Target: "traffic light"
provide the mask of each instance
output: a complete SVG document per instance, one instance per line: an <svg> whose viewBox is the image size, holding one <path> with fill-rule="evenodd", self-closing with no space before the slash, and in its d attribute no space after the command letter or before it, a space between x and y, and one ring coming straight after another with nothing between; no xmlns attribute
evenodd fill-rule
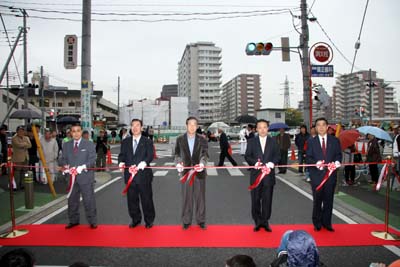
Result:
<svg viewBox="0 0 400 267"><path fill-rule="evenodd" d="M355 114L356 116L359 115L357 107L355 110Z"/></svg>
<svg viewBox="0 0 400 267"><path fill-rule="evenodd" d="M55 118L55 114L54 109L51 109L49 114L52 119L54 120Z"/></svg>
<svg viewBox="0 0 400 267"><path fill-rule="evenodd" d="M363 107L361 107L361 115L364 116L365 114L365 108Z"/></svg>
<svg viewBox="0 0 400 267"><path fill-rule="evenodd" d="M249 55L269 55L271 52L273 48L273 44L269 42L265 43L261 42L255 43L251 42L253 43L248 43L246 47L246 54Z"/></svg>

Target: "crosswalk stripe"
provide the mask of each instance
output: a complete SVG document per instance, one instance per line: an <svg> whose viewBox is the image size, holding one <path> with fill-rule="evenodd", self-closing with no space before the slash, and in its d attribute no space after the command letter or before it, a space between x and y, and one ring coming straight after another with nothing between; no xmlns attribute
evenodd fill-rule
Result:
<svg viewBox="0 0 400 267"><path fill-rule="evenodd" d="M154 176L166 176L168 172L168 170L164 171L158 171L154 172Z"/></svg>
<svg viewBox="0 0 400 267"><path fill-rule="evenodd" d="M232 177L233 176L243 176L243 173L238 169L228 169L230 168L226 169ZM231 166L233 165L229 162L226 162L226 166Z"/></svg>
<svg viewBox="0 0 400 267"><path fill-rule="evenodd" d="M218 176L217 170L215 169L207 169L207 175L210 176ZM208 161L207 166L214 166L214 162L209 162Z"/></svg>
<svg viewBox="0 0 400 267"><path fill-rule="evenodd" d="M164 163L164 166L173 166L176 164L173 162L168 162Z"/></svg>

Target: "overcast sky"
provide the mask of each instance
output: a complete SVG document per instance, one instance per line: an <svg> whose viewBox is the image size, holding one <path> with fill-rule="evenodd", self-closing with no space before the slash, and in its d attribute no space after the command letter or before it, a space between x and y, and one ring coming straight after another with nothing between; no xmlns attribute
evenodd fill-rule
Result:
<svg viewBox="0 0 400 267"><path fill-rule="evenodd" d="M165 22L150 23L142 22L92 22L92 79L95 85L95 90L104 90L104 97L116 103L117 76L121 76L121 102L126 103L128 99L149 98L158 97L163 84L177 83L177 65L187 43L201 41L210 41L222 48L222 82L224 83L241 73L253 73L261 75L262 91L262 106L279 108L283 106L282 84L287 76L290 82L291 93L291 106L297 107L297 101L302 98L302 80L301 67L298 54L291 53L291 62L281 62L281 51L273 51L269 56L251 57L245 55L245 47L248 42L270 41L276 46L280 46L280 37L289 36L291 46L299 46L299 34L294 30L291 14L285 14L207 21ZM361 37L361 45L356 58L355 71L370 68L377 71L379 77L389 81L400 92L400 55L399 51L400 37L399 27L400 23L400 0L370 0ZM81 23L61 20L44 20L31 17L28 21L28 70L38 71L42 64L53 85L67 86L71 89L80 89L80 68L73 70L64 70L63 61L64 36L71 33L81 37ZM272 1L260 0L164 1L92 0L92 12L173 12L220 12L266 10L287 8L292 10L295 15L299 15L300 0L278 0ZM351 62L354 55L354 46L359 33L366 0L316 0L311 11L335 44ZM0 4L30 9L65 11L81 11L81 1L73 0L21 0L9 1L1 0ZM350 73L351 66L334 47L334 55L332 63L336 73ZM322 41L332 45L317 24L309 22L310 45ZM11 37L17 35L16 28L22 24L22 19L4 15L3 19ZM81 15L36 12L28 9L27 13L31 16L81 18ZM7 45L2 26L0 56L2 63L10 51ZM323 84L330 94L334 78L314 78L313 82ZM14 53L21 75L23 70L22 45ZM112 19L126 19L139 17L121 16L93 16L91 18ZM167 16L148 16L141 19L159 19ZM2 14L11 13L4 8L0 8ZM15 67L12 63L10 71L15 72ZM314 1L308 0L309 8ZM299 20L295 18L294 23L299 24ZM79 50L82 42L79 38ZM182 16L174 18L188 18Z"/></svg>

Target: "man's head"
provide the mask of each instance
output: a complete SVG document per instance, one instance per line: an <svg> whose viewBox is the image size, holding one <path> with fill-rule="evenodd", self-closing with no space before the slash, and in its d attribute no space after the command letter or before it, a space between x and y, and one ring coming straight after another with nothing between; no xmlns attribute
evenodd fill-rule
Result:
<svg viewBox="0 0 400 267"><path fill-rule="evenodd" d="M78 140L81 139L82 135L82 128L80 124L76 124L71 127L71 133L72 137L74 140ZM68 132L67 133L68 135Z"/></svg>
<svg viewBox="0 0 400 267"><path fill-rule="evenodd" d="M71 129L69 128L67 129L66 130L66 135L69 139L70 138L72 137L71 133Z"/></svg>
<svg viewBox="0 0 400 267"><path fill-rule="evenodd" d="M7 125L4 124L0 126L0 132L1 134L5 134L8 129Z"/></svg>
<svg viewBox="0 0 400 267"><path fill-rule="evenodd" d="M220 128L218 128L218 134L222 134L223 132L224 131Z"/></svg>
<svg viewBox="0 0 400 267"><path fill-rule="evenodd" d="M131 131L133 135L133 136L137 137L141 135L142 129L142 125L143 127L142 121L139 119L135 119L137 118L133 119L132 118L131 125Z"/></svg>
<svg viewBox="0 0 400 267"><path fill-rule="evenodd" d="M105 133L104 130L100 130L99 132L99 136L102 137L104 137Z"/></svg>
<svg viewBox="0 0 400 267"><path fill-rule="evenodd" d="M303 134L307 133L307 127L305 125L301 125L300 130L301 133Z"/></svg>
<svg viewBox="0 0 400 267"><path fill-rule="evenodd" d="M318 134L322 136L326 134L328 129L328 122L325 118L321 117L322 118L317 118L315 122L316 130Z"/></svg>
<svg viewBox="0 0 400 267"><path fill-rule="evenodd" d="M316 131L315 126L312 126L310 130L310 134L313 136L317 135L316 134Z"/></svg>
<svg viewBox="0 0 400 267"><path fill-rule="evenodd" d="M45 140L49 141L52 137L52 130L49 128L45 128L45 130L44 134Z"/></svg>
<svg viewBox="0 0 400 267"><path fill-rule="evenodd" d="M56 138L57 136L57 132L58 131L54 130L52 132L52 138Z"/></svg>
<svg viewBox="0 0 400 267"><path fill-rule="evenodd" d="M226 267L255 267L256 265L251 257L246 255L236 255L226 261Z"/></svg>
<svg viewBox="0 0 400 267"><path fill-rule="evenodd" d="M25 136L25 127L23 126L18 126L16 130L16 134L21 137L24 136Z"/></svg>
<svg viewBox="0 0 400 267"><path fill-rule="evenodd" d="M196 117L188 117L186 120L186 124L187 132L189 135L193 135L195 134L198 127L198 121Z"/></svg>
<svg viewBox="0 0 400 267"><path fill-rule="evenodd" d="M82 133L82 138L87 139L85 140L89 140L89 131L88 130L84 130Z"/></svg>
<svg viewBox="0 0 400 267"><path fill-rule="evenodd" d="M260 137L264 137L267 136L268 132L269 122L263 119L261 119L257 121L256 125L256 129Z"/></svg>
<svg viewBox="0 0 400 267"><path fill-rule="evenodd" d="M280 128L279 130L281 135L283 135L285 133L285 129L284 128Z"/></svg>

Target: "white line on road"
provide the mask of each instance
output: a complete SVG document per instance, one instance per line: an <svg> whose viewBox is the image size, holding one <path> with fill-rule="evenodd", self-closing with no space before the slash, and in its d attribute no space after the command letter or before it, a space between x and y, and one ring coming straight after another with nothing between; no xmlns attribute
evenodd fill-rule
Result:
<svg viewBox="0 0 400 267"><path fill-rule="evenodd" d="M164 171L158 171L154 172L154 176L166 176L166 175L168 172L168 170Z"/></svg>
<svg viewBox="0 0 400 267"><path fill-rule="evenodd" d="M207 175L210 176L218 176L217 170L215 169L207 169ZM214 162L207 162L207 166L214 166Z"/></svg>
<svg viewBox="0 0 400 267"><path fill-rule="evenodd" d="M243 176L243 173L238 169L233 169L227 168L229 169L226 169L229 173L231 176ZM228 162L224 164L226 164L226 166L231 166L233 165L229 162Z"/></svg>

